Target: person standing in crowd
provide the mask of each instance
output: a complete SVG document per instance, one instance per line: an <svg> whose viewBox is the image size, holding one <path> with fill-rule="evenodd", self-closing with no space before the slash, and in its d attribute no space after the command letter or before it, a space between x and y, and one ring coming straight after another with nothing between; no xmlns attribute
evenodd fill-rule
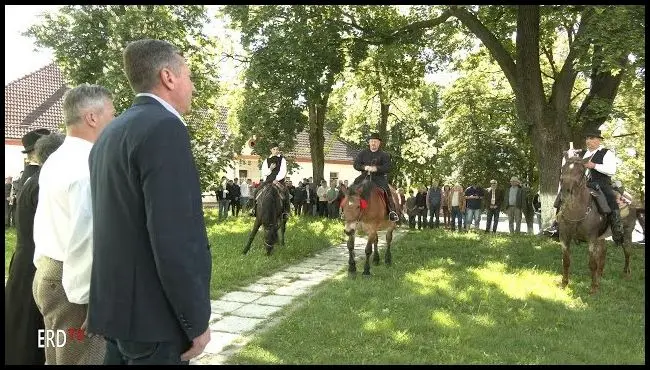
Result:
<svg viewBox="0 0 650 370"><path fill-rule="evenodd" d="M503 206L506 211L508 217L510 233L520 233L523 202L523 194L520 181L515 175L510 180L511 186L504 193Z"/></svg>
<svg viewBox="0 0 650 370"><path fill-rule="evenodd" d="M233 217L235 215L235 211L234 204L239 201L236 192L236 187L234 181L229 179L227 182L226 186L227 192L227 200L228 200L225 213L226 217L227 217L229 212L232 212Z"/></svg>
<svg viewBox="0 0 650 370"><path fill-rule="evenodd" d="M248 201L249 203L251 192L250 194L251 180L249 179L244 180L246 181L242 181L242 183L240 187L240 208L243 214L245 215L248 210Z"/></svg>
<svg viewBox="0 0 650 370"><path fill-rule="evenodd" d="M503 192L498 186L497 180L494 179L490 181L490 186L485 192L485 199L484 203L487 217L485 233L489 233L492 225L492 232L496 233L497 228L499 220L500 213L503 196Z"/></svg>
<svg viewBox="0 0 650 370"><path fill-rule="evenodd" d="M406 201L405 206L406 204L406 212L408 217L408 221L409 229L413 229L415 228L417 212L416 199L415 191L410 189L409 193L409 197Z"/></svg>
<svg viewBox="0 0 650 370"><path fill-rule="evenodd" d="M88 156L94 143L115 115L111 93L103 86L82 84L67 92L62 105L67 134L63 143L42 166L39 179L39 203L34 217L35 264L37 268L33 285L34 298L44 318L46 329L55 330L86 327L91 279L91 268L93 261L93 216L91 202ZM103 364L105 349L104 339L99 336L92 336L80 341L68 341L64 347L46 347L46 362L50 365L73 364Z"/></svg>
<svg viewBox="0 0 650 370"><path fill-rule="evenodd" d="M422 186L417 194L415 198L415 203L417 210L417 226L418 230L420 230L427 227L427 209L426 196L427 190L426 186Z"/></svg>
<svg viewBox="0 0 650 370"><path fill-rule="evenodd" d="M241 189L239 183L239 179L235 178L231 186L231 211L233 216L237 217L239 214L241 207L240 201L241 195Z"/></svg>
<svg viewBox="0 0 650 370"><path fill-rule="evenodd" d="M88 331L106 337L106 364L189 364L189 360L201 354L210 340L210 282L212 263L203 211L199 177L191 149L189 132L180 114L189 112L194 89L189 68L179 49L166 41L144 39L128 43L123 54L125 74L136 95L133 104L109 125L92 149L89 162L90 168L94 226L94 247L88 323Z"/></svg>
<svg viewBox="0 0 650 370"><path fill-rule="evenodd" d="M451 219L450 215L450 211L448 199L450 191L450 187L448 185L444 185L442 188L441 197L441 211L442 209L444 227L449 229Z"/></svg>
<svg viewBox="0 0 650 370"><path fill-rule="evenodd" d="M451 190L449 196L448 201L449 207L451 211L451 228L453 232L456 228L455 221L458 220L458 230L459 232L463 230L463 216L466 204L465 197L465 193L459 182L456 182L454 186Z"/></svg>
<svg viewBox="0 0 650 370"><path fill-rule="evenodd" d="M439 217L440 205L442 198L441 190L438 184L439 184L437 180L433 180L432 185L427 192L427 206L429 210L430 216L430 222L429 224L430 228L439 227ZM434 217L435 219L435 225L434 222Z"/></svg>
<svg viewBox="0 0 650 370"><path fill-rule="evenodd" d="M469 230L472 220L474 220L474 229L478 230L481 216L481 206L483 195L483 190L479 187L475 187L472 183L465 191L466 205L465 209L466 213L465 220L465 230Z"/></svg>
<svg viewBox="0 0 650 370"><path fill-rule="evenodd" d="M534 194L532 194L531 189L526 182L522 188L522 198L523 202L522 207L522 212L527 228L527 234L532 235L534 234L534 218L535 214L533 206L533 198Z"/></svg>
<svg viewBox="0 0 650 370"><path fill-rule="evenodd" d="M322 180L320 185L317 190L318 202L318 216L325 217L326 217L327 213L327 182L324 180Z"/></svg>
<svg viewBox="0 0 650 370"><path fill-rule="evenodd" d="M533 210L535 215L538 226L539 233L541 233L542 229L541 208L541 204L539 198L539 192L536 192L533 198L532 203Z"/></svg>
<svg viewBox="0 0 650 370"><path fill-rule="evenodd" d="M338 190L336 187L336 181L332 180L329 187L326 192L327 208L327 217L334 219L338 217L336 210L338 209L338 205L336 202L338 195Z"/></svg>
<svg viewBox="0 0 650 370"><path fill-rule="evenodd" d="M20 196L17 200L16 221L16 246L10 261L8 276L5 286L5 365L42 365L46 362L44 349L37 346L38 340L38 331L45 329L43 317L35 302L32 287L36 269L33 262L35 249L33 229L34 223L34 217L38 203L39 179L40 170L37 170L25 183ZM41 166L47 159L63 142L65 136L58 134L39 136L34 146L34 151L37 163Z"/></svg>
<svg viewBox="0 0 650 370"><path fill-rule="evenodd" d="M303 181L299 181L298 185L295 190L294 195L293 202L294 200L295 214L298 216L303 214L304 210L305 201L306 195L305 185L304 185Z"/></svg>

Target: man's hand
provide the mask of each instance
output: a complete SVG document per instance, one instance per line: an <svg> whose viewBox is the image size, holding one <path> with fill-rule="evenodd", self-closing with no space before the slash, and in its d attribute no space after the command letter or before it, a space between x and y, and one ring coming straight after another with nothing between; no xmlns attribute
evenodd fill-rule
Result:
<svg viewBox="0 0 650 370"><path fill-rule="evenodd" d="M272 170L273 169L277 166L276 165L275 163L272 163L269 168Z"/></svg>
<svg viewBox="0 0 650 370"><path fill-rule="evenodd" d="M273 184L276 185L280 184L279 183L279 181L277 180L273 180Z"/></svg>
<svg viewBox="0 0 650 370"><path fill-rule="evenodd" d="M204 333L197 337L193 339L191 348L187 351L181 355L181 361L188 361L191 359L196 357L202 353L207 345L210 341L210 330L209 326Z"/></svg>
<svg viewBox="0 0 650 370"><path fill-rule="evenodd" d="M592 160L589 161L583 165L586 166L584 167L591 169L595 168L596 164L592 162L590 161Z"/></svg>

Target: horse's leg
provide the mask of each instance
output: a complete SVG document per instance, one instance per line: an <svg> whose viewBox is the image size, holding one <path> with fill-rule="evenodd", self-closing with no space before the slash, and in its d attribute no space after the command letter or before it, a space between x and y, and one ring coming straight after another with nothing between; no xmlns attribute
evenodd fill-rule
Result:
<svg viewBox="0 0 650 370"><path fill-rule="evenodd" d="M392 264L391 245L392 240L393 236L393 230L392 228L387 230L386 237L386 241L387 245L385 255L385 262L388 267Z"/></svg>
<svg viewBox="0 0 650 370"><path fill-rule="evenodd" d="M606 244L604 239L598 239L598 274L599 278L602 278L603 274L606 257Z"/></svg>
<svg viewBox="0 0 650 370"><path fill-rule="evenodd" d="M565 288L568 284L569 280L569 270L571 262L570 247L571 239L564 237L562 237L563 233L560 233L560 240L562 248L562 253L563 271L562 280L560 286L561 288Z"/></svg>
<svg viewBox="0 0 650 370"><path fill-rule="evenodd" d="M285 235L287 219L283 217L282 218L280 229L280 242L281 246L285 246Z"/></svg>
<svg viewBox="0 0 650 370"><path fill-rule="evenodd" d="M255 222L252 229L247 242L243 251L243 255L247 254L251 246L253 240L261 225L261 221L256 218Z"/></svg>
<svg viewBox="0 0 650 370"><path fill-rule="evenodd" d="M373 243L377 238L377 232L375 231L368 235L368 239L365 250L366 259L365 260L363 275L368 276L370 275L370 259L372 252L373 247Z"/></svg>
<svg viewBox="0 0 650 370"><path fill-rule="evenodd" d="M592 281L591 285L590 294L595 294L599 290L600 282L599 269L599 265L601 261L600 250L600 240L594 240L590 238L588 242L589 264L591 275Z"/></svg>
<svg viewBox="0 0 650 370"><path fill-rule="evenodd" d="M629 240L625 240L625 241L622 246L625 258L625 262L623 272L625 280L626 279L631 279L631 269L630 264L631 248L631 244Z"/></svg>
<svg viewBox="0 0 650 370"><path fill-rule="evenodd" d="M380 263L380 257L378 247L378 234L373 241L373 261L374 265L379 265Z"/></svg>
<svg viewBox="0 0 650 370"><path fill-rule="evenodd" d="M348 270L349 274L356 274L357 268L356 270L355 254L354 250L355 238L355 232L353 229L348 235L348 240L347 244L349 255L349 262L348 260L349 265Z"/></svg>

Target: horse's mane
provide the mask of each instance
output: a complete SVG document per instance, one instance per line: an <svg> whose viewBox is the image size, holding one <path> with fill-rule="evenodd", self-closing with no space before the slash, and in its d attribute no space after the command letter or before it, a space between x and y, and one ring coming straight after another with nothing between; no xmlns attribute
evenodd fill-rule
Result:
<svg viewBox="0 0 650 370"><path fill-rule="evenodd" d="M586 183L584 172L585 170L583 158L578 157L568 157L562 169L560 177L561 189L563 193L573 193L575 189L583 188Z"/></svg>
<svg viewBox="0 0 650 370"><path fill-rule="evenodd" d="M266 227L277 224L281 215L282 205L277 188L271 184L266 184L261 190L261 192L257 201L257 208L256 212L262 224Z"/></svg>

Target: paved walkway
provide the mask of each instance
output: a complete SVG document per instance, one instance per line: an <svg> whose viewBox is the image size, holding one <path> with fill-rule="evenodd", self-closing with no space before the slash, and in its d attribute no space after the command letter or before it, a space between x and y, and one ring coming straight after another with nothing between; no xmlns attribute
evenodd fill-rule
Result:
<svg viewBox="0 0 650 370"><path fill-rule="evenodd" d="M307 294L313 287L347 269L348 253L346 243L327 249L313 257L304 260L270 276L262 278L248 286L222 296L217 300L212 301L212 314L210 320L211 340L202 355L192 360L189 364L202 365L221 365L228 357L236 353L256 334L278 323L283 317L277 313L292 303L297 297ZM355 240L358 274L361 274L363 267L362 263L365 259L365 247L367 239L357 236ZM405 233L403 229L397 229L394 234L393 243ZM379 247L385 246L385 233L381 232L379 240ZM379 251L383 256L383 249Z"/></svg>

